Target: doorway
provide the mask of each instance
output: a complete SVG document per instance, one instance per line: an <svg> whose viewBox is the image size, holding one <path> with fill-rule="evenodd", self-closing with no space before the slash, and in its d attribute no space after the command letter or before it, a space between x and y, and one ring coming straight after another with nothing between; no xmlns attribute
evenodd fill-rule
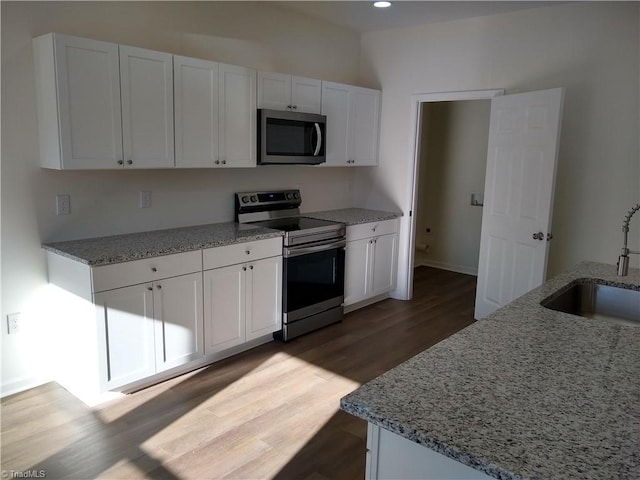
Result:
<svg viewBox="0 0 640 480"><path fill-rule="evenodd" d="M425 266L477 276L479 255L482 212L491 103L489 99L431 102L422 102L420 109L420 136L418 158L417 204L414 213L416 220L414 262L414 267Z"/></svg>
<svg viewBox="0 0 640 480"><path fill-rule="evenodd" d="M415 262L417 238L422 238L417 235L419 202L421 162L421 157L429 148L428 140L423 134L423 128L429 129L429 125L423 125L423 121L430 120L422 113L430 112L429 105L445 102L456 103L460 102L481 100L489 103L492 98L503 95L505 91L501 90L488 90L416 94L411 96L411 130L416 134L411 139L412 143L410 147L414 154L414 160L413 169L410 173L411 177L410 182L410 199L411 211L417 213L412 215L409 228L409 243L404 272L399 271L399 275L404 275L404 282L399 281L399 285L405 282L407 298L411 298L413 294L413 267ZM428 241L421 241L419 247L424 248L424 244L429 245ZM421 230L427 235L426 229L431 227L424 225ZM486 147L483 153L486 160ZM473 208L481 210L477 205ZM484 172L481 177L484 181Z"/></svg>

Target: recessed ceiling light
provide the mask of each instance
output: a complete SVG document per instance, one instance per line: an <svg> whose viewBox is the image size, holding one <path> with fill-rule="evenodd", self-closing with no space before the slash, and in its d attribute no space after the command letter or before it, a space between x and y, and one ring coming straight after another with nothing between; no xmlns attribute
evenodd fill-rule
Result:
<svg viewBox="0 0 640 480"><path fill-rule="evenodd" d="M387 1L376 1L374 4L375 7L381 8L385 8L390 6L391 4L391 2Z"/></svg>

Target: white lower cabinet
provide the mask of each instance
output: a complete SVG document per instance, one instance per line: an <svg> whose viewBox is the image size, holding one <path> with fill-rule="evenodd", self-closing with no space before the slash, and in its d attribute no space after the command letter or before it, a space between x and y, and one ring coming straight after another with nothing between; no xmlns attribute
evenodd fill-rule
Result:
<svg viewBox="0 0 640 480"><path fill-rule="evenodd" d="M241 344L275 332L281 328L281 320L282 256L273 257L253 260L249 262L211 269L204 272L204 284L205 288L204 299L205 354L217 353Z"/></svg>
<svg viewBox="0 0 640 480"><path fill-rule="evenodd" d="M455 460L374 424L368 422L367 439L366 470L365 480L412 480L416 479L431 480L487 480L491 478L486 474L463 464Z"/></svg>
<svg viewBox="0 0 640 480"><path fill-rule="evenodd" d="M397 261L397 219L351 226L347 226L347 243L345 251L345 306L352 305L373 298L391 291L396 287Z"/></svg>
<svg viewBox="0 0 640 480"><path fill-rule="evenodd" d="M145 378L168 369L185 364L203 355L202 331L202 273L194 273L97 293L93 296L97 311L99 358L101 383L105 389L113 389Z"/></svg>

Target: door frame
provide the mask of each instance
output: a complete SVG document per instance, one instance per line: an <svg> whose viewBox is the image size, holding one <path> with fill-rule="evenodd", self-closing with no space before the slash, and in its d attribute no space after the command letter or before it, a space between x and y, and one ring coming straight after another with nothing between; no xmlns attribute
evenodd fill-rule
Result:
<svg viewBox="0 0 640 480"><path fill-rule="evenodd" d="M410 150L412 168L409 169L409 176L407 184L410 185L408 203L410 207L411 217L409 222L408 241L408 249L405 262L406 300L411 299L413 294L413 267L415 248L416 216L420 160L419 156L421 149L421 136L422 124L421 107L423 103L450 101L483 100L490 100L495 97L504 95L504 89L494 89L490 90L478 90L412 94L410 100Z"/></svg>

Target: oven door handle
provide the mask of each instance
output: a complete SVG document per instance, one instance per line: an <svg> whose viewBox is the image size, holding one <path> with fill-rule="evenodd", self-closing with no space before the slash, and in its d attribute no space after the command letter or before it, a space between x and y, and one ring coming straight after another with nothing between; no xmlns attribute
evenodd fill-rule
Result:
<svg viewBox="0 0 640 480"><path fill-rule="evenodd" d="M291 247L283 249L283 254L284 258L289 258L296 257L302 255L324 251L338 248L342 248L346 246L346 240L340 240L338 241L331 241L311 246Z"/></svg>

